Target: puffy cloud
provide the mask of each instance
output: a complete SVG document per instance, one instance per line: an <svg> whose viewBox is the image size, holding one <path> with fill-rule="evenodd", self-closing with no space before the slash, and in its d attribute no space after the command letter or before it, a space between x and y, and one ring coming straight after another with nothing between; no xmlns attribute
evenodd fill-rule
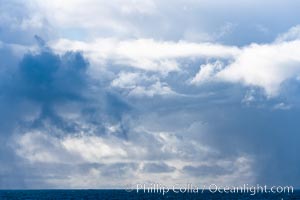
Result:
<svg viewBox="0 0 300 200"><path fill-rule="evenodd" d="M129 72L128 73L122 72L121 72L116 79L113 80L111 84L114 88L115 87L122 89L126 89L129 96L133 96L138 97L147 96L152 97L155 95L175 95L176 93L165 83L161 83L159 77L158 79L158 75L147 76L146 74Z"/></svg>
<svg viewBox="0 0 300 200"><path fill-rule="evenodd" d="M289 41L298 40L300 37L300 25L297 25L291 28L286 32L282 34L281 34L276 38L276 42L282 42Z"/></svg>
<svg viewBox="0 0 300 200"><path fill-rule="evenodd" d="M300 44L297 35L297 26L292 28L286 33L282 34L275 42L266 44L252 44L239 49L235 55L231 60L226 59L224 64L222 61L212 62L207 62L206 64L202 64L199 71L191 80L191 84L199 84L213 81L217 81L235 83L240 83L249 87L258 87L263 89L268 97L274 97L280 95L285 84L286 83L293 79L297 81L299 74L299 53Z"/></svg>
<svg viewBox="0 0 300 200"><path fill-rule="evenodd" d="M214 62L216 63L210 63L201 65L199 71L191 81L192 84L199 84L211 81L214 77L214 75L218 72L222 70L223 66L223 64L219 61Z"/></svg>
<svg viewBox="0 0 300 200"><path fill-rule="evenodd" d="M294 40L294 41L278 43L266 44L258 45L260 44L253 44L247 47L243 48L240 55L236 57L235 61L216 74L216 78L227 81L232 82L239 82L246 85L253 86L257 86L263 88L268 96L274 96L279 95L282 84L286 81L290 79L296 78L299 74L300 70L299 65L299 55L298 50L300 46L300 42L298 40Z"/></svg>
<svg viewBox="0 0 300 200"><path fill-rule="evenodd" d="M53 42L52 45L56 51L61 52L65 49L82 50L86 56L96 63L103 63L112 62L118 65L126 65L145 70L165 72L180 71L182 68L181 60L194 58L201 59L205 59L212 58L221 60L213 64L209 63L201 65L200 70L190 82L196 84L214 80L218 81L233 82L241 83L247 86L257 86L263 88L269 97L279 95L282 84L287 80L298 77L299 70L297 66L299 61L298 48L300 44L298 40L283 42L276 42L268 44L253 44L240 48L233 46L227 46L207 43L171 42L162 42L151 40L141 40L121 41L109 39L100 39L93 43L89 43L64 40ZM104 46L100 50L98 46Z"/></svg>

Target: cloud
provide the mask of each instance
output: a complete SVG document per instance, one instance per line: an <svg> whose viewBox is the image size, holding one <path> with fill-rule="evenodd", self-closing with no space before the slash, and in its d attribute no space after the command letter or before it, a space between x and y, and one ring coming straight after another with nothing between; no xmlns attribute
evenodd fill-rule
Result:
<svg viewBox="0 0 300 200"><path fill-rule="evenodd" d="M280 95L287 82L293 79L296 80L299 75L299 58L298 51L300 44L297 35L297 26L292 28L286 33L279 36L277 40L271 43L263 44L251 44L240 49L231 60L227 60L224 64L222 61L210 62L201 65L197 74L192 78L191 83L195 85L215 81L234 83L239 83L248 87L255 87L262 88L265 92L266 96L273 97Z"/></svg>
<svg viewBox="0 0 300 200"><path fill-rule="evenodd" d="M195 59L201 60L214 59L220 60L218 62L214 61L205 63L201 65L200 70L191 80L191 84L198 84L213 81L217 81L233 83L240 83L246 86L253 87L259 87L265 90L267 96L272 97L279 95L283 85L285 82L298 76L299 70L297 66L299 61L298 48L300 44L297 38L287 41L279 39L271 43L263 44L253 44L247 45L241 48L234 46L223 45L211 43L194 43L183 41L175 42L157 41L149 39L127 40L123 41L110 38L103 39L100 38L92 42L85 42L66 40L52 41L51 46L58 52L63 52L67 49L80 50L94 63L103 64L112 62L115 65L124 65L148 71L158 71L163 73L167 73L175 71L182 71L183 65L183 61ZM295 34L296 26L283 35L277 38L287 37L287 35ZM140 87L140 91L145 90Z"/></svg>
<svg viewBox="0 0 300 200"><path fill-rule="evenodd" d="M286 104L282 102L277 104L274 106L274 109L278 109L285 110L291 109L291 105L286 105Z"/></svg>
<svg viewBox="0 0 300 200"><path fill-rule="evenodd" d="M285 42L297 40L300 38L300 25L295 25L297 26L292 27L286 32L281 34L277 37L275 41L278 42Z"/></svg>
<svg viewBox="0 0 300 200"><path fill-rule="evenodd" d="M157 82L147 87L138 86L131 90L129 93L130 96L137 96L137 97L141 96L145 96L152 97L155 95L172 95L177 94L166 84L162 84L161 82Z"/></svg>
<svg viewBox="0 0 300 200"><path fill-rule="evenodd" d="M224 179L239 183L246 181L265 181L264 177L254 179L255 169L261 156L267 154L255 149L262 144L271 152L277 151L267 140L274 128L270 127L262 137L262 141L256 142L250 137L255 132L261 132L261 127L252 127L246 130L248 119L261 121L278 116L272 112L284 112L284 106L278 101L263 103L271 111L262 116L259 110L251 110L253 102L261 103L260 94L254 87L260 88L275 100L282 83L295 74L296 66L292 66L289 73L274 73L278 70L286 71L280 68L282 59L288 63L290 58L297 57L297 54L279 55L269 63L264 61L282 51L298 45L297 41L267 44L262 45L256 44L240 48L235 47L234 55L216 51L217 58L208 52L201 53L198 49L202 44L196 45L196 51L190 51L174 54L171 48L181 44L172 42L160 43L153 40L153 44L165 46L167 50L161 54L155 53L151 55L141 53L139 57L145 56L148 60L173 59L180 63L178 69L163 73L159 70L123 66L116 62L105 69L110 75L107 82L99 84L97 79L91 79L87 63L80 53L65 53L61 49L58 55L49 50L36 54L25 55L20 64L18 73L23 87L18 86L28 99L46 105L49 109L40 120L42 125L31 127L40 130L39 135L26 131L19 134L19 142L15 141L18 147L18 156L34 164L47 162L58 165L88 164L88 171L85 176L103 178L109 173L124 177L124 183L134 176L136 181L148 181L147 174L152 173L163 174L154 180L170 183L175 180L183 180L194 175L195 181L200 178L204 184L214 180L226 184L233 183ZM182 87L194 87L198 93L207 81L213 86L207 90L214 90L218 94L210 96L182 95L170 95L170 90L164 94L164 86L175 91ZM45 183L63 186L67 184L77 186L83 183L77 180L80 176L77 171L73 171L65 183L55 180L45 179ZM191 56L204 62L197 73L193 74L185 63ZM61 78L71 74L72 70L64 72L65 66L75 68L76 72L71 78L80 78L72 83L73 79ZM103 58L102 63L119 59L114 49L112 55ZM87 181L87 186L105 185L100 182ZM249 66L247 61L256 59L255 66L261 66L261 68ZM250 79L251 75L255 78L257 74L272 78ZM270 90L264 81L269 81L273 87L278 90ZM172 81L175 75L182 78L184 82ZM237 140L237 144L224 136L228 134ZM110 185L122 184L116 179L111 180ZM28 73L34 66L41 66L33 73ZM244 100L250 111L243 109L244 104L240 104ZM231 105L238 103L241 107L233 109ZM100 64L91 60L92 68ZM61 80L64 87L55 87ZM268 162L278 161L274 158L268 158ZM167 94L169 98L156 98ZM34 145L29 145L25 142L34 141ZM235 168L235 171L226 171L227 168ZM266 64L271 67L260 70ZM225 82L238 84L221 85ZM185 84L191 80L195 85ZM265 162L261 162L262 166L269 165ZM72 111L76 106L79 112ZM238 87L240 83L247 88ZM72 84L79 89L73 90ZM44 88L50 91L44 94ZM123 174L126 168L129 173ZM35 88L37 84L44 86ZM278 66L272 65L278 61ZM51 63L51 69L46 63ZM244 74L244 68L249 70ZM166 179L165 175L173 178ZM132 42L132 49L136 43ZM130 106L125 102L132 102ZM45 120L51 118L50 123ZM30 92L33 87L35 92ZM86 96L86 90L90 95ZM118 46L113 48L119 50ZM76 161L71 160L75 157Z"/></svg>
<svg viewBox="0 0 300 200"><path fill-rule="evenodd" d="M82 89L86 88L85 72L88 63L84 59L80 53L70 52L65 53L62 57L47 51L37 55L29 54L25 55L20 64L19 73L19 83L15 81L15 84L21 84L14 86L17 92L25 95L29 98L51 104L54 101L62 101L65 99L81 99Z"/></svg>
<svg viewBox="0 0 300 200"><path fill-rule="evenodd" d="M51 29L49 24L45 16L41 15L34 1L17 1L1 0L0 17L0 40L6 43L9 43L23 45L29 45L35 43L33 36L34 34L43 35L43 37L48 38L51 33Z"/></svg>
<svg viewBox="0 0 300 200"><path fill-rule="evenodd" d="M25 53L19 62L12 62L19 59L11 50L11 46L4 45L3 51L7 53L7 58L9 58L7 62L2 63L0 76L4 77L0 83L1 91L1 99L2 113L0 116L6 123L0 130L2 134L10 133L4 127L12 129L22 118L27 119L36 126L43 120L47 119L59 126L64 124L61 119L54 110L55 106L66 101L80 102L84 101L83 91L87 88L87 76L85 72L88 64L80 53L72 52L67 52L61 56L57 55L50 51L32 52Z"/></svg>
<svg viewBox="0 0 300 200"><path fill-rule="evenodd" d="M51 47L57 52L63 52L67 50L82 51L92 61L99 64L109 61L119 65L126 65L145 70L166 72L179 70L177 59L186 58L207 58L211 57L224 58L231 58L240 52L237 47L227 47L219 44L201 43L193 43L182 41L178 42L164 41L161 42L150 39L143 39L123 41L107 38L100 38L95 41L89 42L73 41L64 39L51 42Z"/></svg>
<svg viewBox="0 0 300 200"><path fill-rule="evenodd" d="M203 83L208 82L214 79L214 75L218 72L222 70L223 66L222 62L218 61L217 61L213 63L204 64L200 66L200 70L199 71L191 81L192 84L199 84Z"/></svg>
<svg viewBox="0 0 300 200"><path fill-rule="evenodd" d="M147 172L148 173L162 173L171 172L175 170L176 168L168 166L167 164L163 163L148 163L143 166L143 171Z"/></svg>
<svg viewBox="0 0 300 200"><path fill-rule="evenodd" d="M121 145L114 145L114 143L112 139L108 140L106 140L102 138L91 136L92 137L66 138L62 143L62 145L68 150L66 151L75 152L73 153L79 154L86 160L90 162L96 162L100 159L104 160L106 158L112 159L115 157L127 157L127 153L119 146Z"/></svg>
<svg viewBox="0 0 300 200"><path fill-rule="evenodd" d="M0 136L4 146L0 156L1 162L5 160L6 164L1 164L1 167L11 166L3 173L7 174L4 179L20 179L28 181L28 185L24 182L15 183L14 181L1 183L1 188L31 187L37 182L27 178L24 169L17 173L14 171L24 167L28 167L28 173L32 173L32 176L39 176L39 180L36 187L40 184L45 187L47 187L42 175L36 173L30 169L42 163L48 163L49 166L59 164L63 161L69 161L65 164L75 163L82 156L82 160L89 159L93 153L81 155L74 156L74 150L70 144L80 145L85 149L85 143L83 139L79 141L74 138L65 140L62 145L59 138L67 136L69 134L75 134L82 131L87 132L93 130L93 134L105 135L109 133L122 138L126 133L126 127L122 123L122 112L129 110L129 106L116 95L101 88L95 91L91 88L98 84L91 79L87 73L89 63L86 60L79 52L66 52L60 55L53 53L51 49L43 45L47 45L40 40L41 49L33 51L28 50L18 62L5 62L1 64L1 71L0 75L2 78L0 83L1 93L0 101L1 111L0 118L3 123L0 126ZM10 45L5 44L2 50L14 61L20 59L12 54ZM106 131L107 124L114 124L118 123L119 128L110 132ZM95 145L100 145L101 138L99 141L95 140ZM6 63L10 64L10 68L5 68ZM6 161L4 155L10 155ZM87 145L93 149L91 144ZM103 146L104 149L110 146Z"/></svg>
<svg viewBox="0 0 300 200"><path fill-rule="evenodd" d="M112 62L116 65L125 65L144 70L151 71L158 71L163 73L182 70L182 60L193 59L221 59L213 64L208 63L202 65L200 71L191 79L191 83L196 84L203 83L209 81L219 81L235 83L240 83L247 86L262 87L265 91L267 96L271 97L279 94L282 85L286 81L297 77L299 73L298 64L299 61L298 48L300 44L298 40L283 42L277 42L266 44L253 44L239 48L234 46L230 46L208 43L191 43L182 41L177 43L173 42L161 42L152 40L144 39L125 41L121 41L109 39L100 39L92 43L79 42L67 40L63 40L52 42L52 45L57 52L62 52L66 49L78 50L82 50L87 57L91 59L94 63L102 63ZM220 62L224 62L222 67ZM104 47L99 49L100 46Z"/></svg>
<svg viewBox="0 0 300 200"><path fill-rule="evenodd" d="M33 2L38 5L37 6L41 13L48 19L50 24L57 28L58 34L71 36L82 39L82 38L89 37L91 28L97 36L99 34L108 36L112 34L117 35L138 34L139 30L131 21L134 16L139 15L146 16L156 11L156 4L151 0L146 0L142 2L138 2L129 0L125 1L114 0L109 2L105 1L91 0L85 1L77 0L73 1L67 0L62 3L56 0L49 2L43 2L38 0Z"/></svg>
<svg viewBox="0 0 300 200"><path fill-rule="evenodd" d="M279 95L282 84L286 81L290 79L295 78L299 75L299 61L298 48L300 47L300 43L298 40L294 40L294 41L270 44L254 44L244 48L243 49L238 57L236 57L235 61L216 74L216 78L226 81L233 82L239 82L246 85L253 86L257 86L263 88L268 96L274 96Z"/></svg>
<svg viewBox="0 0 300 200"><path fill-rule="evenodd" d="M86 0L88 1L76 0L72 1L68 0L63 3L56 0L48 2L44 2L39 0L30 0L38 12L39 16L46 18L52 31L59 36L85 41L92 38L106 37L127 38L131 39L140 38L152 38L156 40L165 40L178 41L184 39L191 41L217 41L228 44L239 45L245 45L255 41L260 42L273 40L278 34L284 31L288 28L298 23L296 19L300 16L296 8L298 3L290 0L283 2L278 1L274 2L269 0L264 2L252 1L245 1L242 3L235 0L231 0L217 4L206 0L197 1L191 0L186 1L176 0L171 4L168 2L153 0L146 0L142 2L138 2L130 0L123 1L115 0L109 2L101 0ZM268 27L270 33L266 34L262 34L261 29L257 29L257 24ZM274 17L280 15L282 20L273 23ZM233 27L239 27L234 30ZM230 12L227 11L229 6Z"/></svg>
<svg viewBox="0 0 300 200"><path fill-rule="evenodd" d="M132 183L133 179L137 183L144 181L159 181L171 185L175 179L179 183L184 184L185 177L197 182L201 176L201 183L208 183L212 177L208 174L213 173L215 178L221 179L224 174L215 174L216 166L211 169L207 169L205 173L190 177L188 176L195 171L189 169L186 165L201 165L202 162L211 164L217 161L213 158L210 160L194 160L192 154L197 153L202 154L206 152L198 148L202 152L196 152L190 151L187 147L191 145L195 147L201 145L192 143L188 140L183 140L171 134L161 133L157 138L156 133L139 132L131 133L131 140L127 141L116 137L105 137L93 135L90 136L85 134L79 135L67 135L59 138L47 132L30 132L15 136L13 145L16 149L17 155L21 157L23 165L36 167L49 173L53 173L52 167L57 168L55 176L43 177L43 184L51 188L53 184L54 188L74 187L93 188L115 186L122 187L126 183ZM238 161L223 159L218 159L218 163L223 166L229 168ZM239 171L235 171L235 173L225 175L229 178L234 178ZM183 143L181 147L174 143L178 139ZM153 178L148 177L152 173L157 174L162 174ZM42 176L34 171L29 171L34 176ZM243 177L246 179L251 173L249 170ZM244 167L249 167L250 163L243 162ZM28 182L32 181L29 176L24 179ZM39 188L41 187L33 183L32 187ZM238 165L235 169L242 171ZM122 177L122 182L119 178ZM161 158L157 157L159 154Z"/></svg>
<svg viewBox="0 0 300 200"><path fill-rule="evenodd" d="M27 159L31 162L53 163L57 163L64 159L72 160L72 154L62 154L62 153L64 149L60 146L57 138L51 137L48 136L39 132L33 132L31 133L26 133L17 138L17 146L16 151L19 156ZM61 158L58 157L59 154Z"/></svg>
<svg viewBox="0 0 300 200"><path fill-rule="evenodd" d="M175 95L176 93L165 83L161 83L161 82L158 76L156 75L147 76L146 74L129 72L123 72L119 73L117 78L113 80L111 84L112 86L123 90L125 89L127 94L130 96L141 97L145 96L152 97L155 95Z"/></svg>
<svg viewBox="0 0 300 200"><path fill-rule="evenodd" d="M298 26L296 26L298 13L296 3L289 1L281 2L231 1L215 3L210 1L180 1L169 2L150 0L140 2L130 1L58 1L2 1L4 6L0 8L0 54L3 58L0 67L0 188L115 188L136 182L184 183L188 180L194 183L205 184L217 183L225 185L232 184L299 184L298 168L300 159L292 152L298 152L299 86ZM274 24L274 15L283 17ZM282 170L286 165L293 166L286 170ZM291 27L289 31L281 33Z"/></svg>
<svg viewBox="0 0 300 200"><path fill-rule="evenodd" d="M75 163L97 163L110 160L114 160L116 157L120 160L127 157L127 152L123 150L121 146L124 146L120 140L111 138L108 141L107 139L95 136L76 136L65 136L62 138L53 137L48 133L36 132L30 132L22 134L19 138L14 138L16 139L17 151L18 155L34 163L64 163L68 164Z"/></svg>

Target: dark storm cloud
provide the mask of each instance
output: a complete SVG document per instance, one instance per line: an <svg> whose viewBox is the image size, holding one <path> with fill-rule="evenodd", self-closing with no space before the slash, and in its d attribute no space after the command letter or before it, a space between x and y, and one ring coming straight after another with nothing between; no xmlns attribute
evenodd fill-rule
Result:
<svg viewBox="0 0 300 200"><path fill-rule="evenodd" d="M17 67L12 67L13 70L6 71L1 74L5 78L0 82L1 94L1 106L3 106L1 117L5 117L8 123L19 121L23 122L22 115L30 115L32 111L24 106L24 102L29 104L33 109L40 110L39 116L35 118L32 124L34 126L42 125L44 120L48 120L56 126L66 130L70 129L76 130L76 125L69 121L64 120L57 112L57 106L75 103L77 104L76 110L87 120L92 120L87 123L96 123L92 118L97 117L103 120L112 121L116 123L122 121L122 116L125 111L129 111L130 107L119 95L113 92L107 91L100 86L95 92L91 88L98 84L92 81L87 72L89 64L80 52L67 52L61 55L55 54L40 37L36 36L37 41L40 47L40 52L36 53L30 52L26 53L19 63ZM100 119L96 125L100 127L103 125ZM122 129L125 135L125 125Z"/></svg>
<svg viewBox="0 0 300 200"><path fill-rule="evenodd" d="M79 52L68 52L61 56L56 55L51 52L42 52L38 55L26 54L19 65L19 80L14 82L14 90L16 94L44 104L50 104L61 101L68 100L83 100L82 94L84 89L86 89L86 73L87 63Z"/></svg>
<svg viewBox="0 0 300 200"><path fill-rule="evenodd" d="M6 78L2 80L0 84L2 89L1 92L2 101L1 105L9 109L4 109L1 116L9 116L13 117L12 121L23 120L20 118L23 112L30 112L30 110L26 110L22 104L26 101L31 103L34 107L39 106L41 109L40 118L48 117L54 120L58 117L53 110L53 105L66 101L85 101L84 93L88 88L86 71L88 63L79 52L68 52L62 55L57 55L48 49L49 50L42 50L39 54L30 53L26 53L14 71L9 71L5 74ZM60 118L56 120L59 122Z"/></svg>
<svg viewBox="0 0 300 200"><path fill-rule="evenodd" d="M0 77L2 77L0 84L0 118L1 122L0 127L0 142L1 146L0 159L0 188L24 188L41 185L51 185L44 183L43 176L37 174L35 170L16 154L15 149L16 147L12 145L13 135L21 135L28 131L45 131L47 134L56 135L60 137L69 133L77 133L82 130L82 123L95 128L95 134L106 134L105 123L120 123L120 130L115 134L121 137L125 137L127 129L125 125L122 125L122 116L125 111L129 111L130 108L125 101L121 100L119 96L100 87L97 91L92 92L90 88L98 84L92 81L87 73L89 63L80 52L67 52L61 55L54 53L41 38L37 37L40 48L38 52L28 52L17 62L18 59L6 45L1 50L1 56L5 56L8 61L0 63ZM74 103L74 106L69 111L79 113L80 119L73 120L67 119L61 115L67 110L63 107ZM48 149L55 149L55 144L50 145L46 142L40 144ZM67 155L69 160L73 155ZM39 180L34 180L37 175Z"/></svg>

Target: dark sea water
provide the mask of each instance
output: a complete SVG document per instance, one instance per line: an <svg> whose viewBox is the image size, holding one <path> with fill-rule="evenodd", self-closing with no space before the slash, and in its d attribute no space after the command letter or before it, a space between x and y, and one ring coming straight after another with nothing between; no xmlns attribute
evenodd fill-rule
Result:
<svg viewBox="0 0 300 200"><path fill-rule="evenodd" d="M141 199L145 200L168 199L174 199L178 200L185 199L215 200L251 200L249 199L258 200L293 200L300 199L300 190L295 191L291 194L261 194L251 195L246 193L240 194L225 194L215 193L213 194L207 191L203 193L181 193L177 194L173 192L169 192L164 195L160 194L146 193L141 192L137 193L136 191L128 192L124 190L0 190L0 199L27 200L54 200L58 199L69 200L99 199L104 200L136 200Z"/></svg>

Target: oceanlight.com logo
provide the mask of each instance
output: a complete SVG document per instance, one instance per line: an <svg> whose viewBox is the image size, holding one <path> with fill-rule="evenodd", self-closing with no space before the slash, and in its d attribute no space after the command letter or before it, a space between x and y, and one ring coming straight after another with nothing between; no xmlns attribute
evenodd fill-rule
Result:
<svg viewBox="0 0 300 200"><path fill-rule="evenodd" d="M217 184L203 185L201 186L189 183L184 185L180 184L175 184L170 187L163 184L157 183L153 183L147 184L141 183L143 184L128 185L125 190L128 192L161 194L164 195L170 192L177 193L199 193L210 192L208 193L231 194L246 193L252 195L261 194L263 193L268 194L283 194L281 193L288 194L293 194L294 190L293 186L273 186L269 187L266 185L260 185L258 184L254 186L253 185L245 184L241 186L218 186Z"/></svg>

